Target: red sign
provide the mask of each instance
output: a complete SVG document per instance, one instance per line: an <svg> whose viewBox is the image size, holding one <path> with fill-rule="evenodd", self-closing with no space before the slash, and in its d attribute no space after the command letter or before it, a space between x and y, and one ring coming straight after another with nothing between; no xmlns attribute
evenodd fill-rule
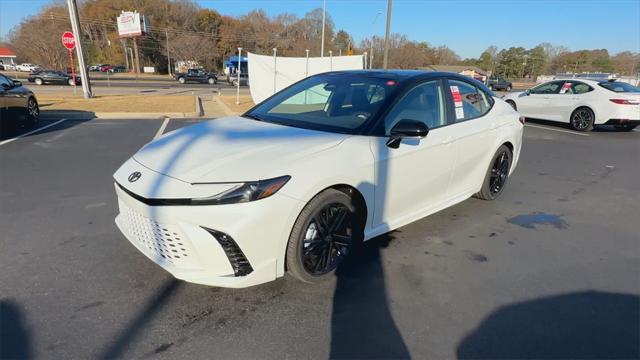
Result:
<svg viewBox="0 0 640 360"><path fill-rule="evenodd" d="M451 91L455 106L457 107L461 107L463 105L462 102L462 98L458 87L456 86L450 86L450 91Z"/></svg>
<svg viewBox="0 0 640 360"><path fill-rule="evenodd" d="M73 33L68 31L62 34L62 43L68 50L72 50L76 47L76 42L75 37Z"/></svg>

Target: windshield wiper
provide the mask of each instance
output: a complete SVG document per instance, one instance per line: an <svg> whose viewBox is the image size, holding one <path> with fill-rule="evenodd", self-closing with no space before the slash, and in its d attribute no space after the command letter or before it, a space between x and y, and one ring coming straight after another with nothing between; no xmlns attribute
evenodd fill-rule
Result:
<svg viewBox="0 0 640 360"><path fill-rule="evenodd" d="M259 121L265 121L264 119L259 116L251 114L245 114L241 116L243 117Z"/></svg>

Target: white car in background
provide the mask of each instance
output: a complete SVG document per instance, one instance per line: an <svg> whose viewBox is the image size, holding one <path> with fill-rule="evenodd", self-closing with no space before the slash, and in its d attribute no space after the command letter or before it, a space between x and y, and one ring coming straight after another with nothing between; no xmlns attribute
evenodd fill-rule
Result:
<svg viewBox="0 0 640 360"><path fill-rule="evenodd" d="M146 145L121 166L114 175L120 213L115 220L119 229L137 249L177 278L196 283L226 287L244 287L273 280L287 272L302 281L313 282L331 277L339 263L361 242L390 231L474 196L491 201L501 194L520 156L524 118L479 82L457 74L413 71L341 71L311 76L279 92L242 115L207 121L171 132Z"/></svg>
<svg viewBox="0 0 640 360"><path fill-rule="evenodd" d="M28 63L24 63L16 66L16 70L22 72L31 72L35 71L39 69L39 66L37 65L32 64Z"/></svg>
<svg viewBox="0 0 640 360"><path fill-rule="evenodd" d="M544 83L523 92L509 93L503 99L524 116L530 118L568 123L575 131L588 131L601 124L612 125L622 131L630 131L640 124L640 89L627 83L612 80L606 81L598 81L582 79L568 79L564 80L556 80Z"/></svg>

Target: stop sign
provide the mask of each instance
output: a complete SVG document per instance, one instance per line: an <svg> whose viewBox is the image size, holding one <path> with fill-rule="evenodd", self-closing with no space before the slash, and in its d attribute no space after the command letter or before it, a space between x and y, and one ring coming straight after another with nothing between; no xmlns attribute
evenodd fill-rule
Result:
<svg viewBox="0 0 640 360"><path fill-rule="evenodd" d="M68 31L63 33L62 38L62 43L68 50L72 50L76 47L76 42L75 37L73 33Z"/></svg>

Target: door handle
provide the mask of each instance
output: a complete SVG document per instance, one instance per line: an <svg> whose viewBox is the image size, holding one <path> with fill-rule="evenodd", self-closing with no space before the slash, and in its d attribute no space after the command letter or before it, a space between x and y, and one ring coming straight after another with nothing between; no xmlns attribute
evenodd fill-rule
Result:
<svg viewBox="0 0 640 360"><path fill-rule="evenodd" d="M441 143L444 144L448 144L452 142L453 142L453 137L451 136L446 137L448 138L443 139Z"/></svg>

